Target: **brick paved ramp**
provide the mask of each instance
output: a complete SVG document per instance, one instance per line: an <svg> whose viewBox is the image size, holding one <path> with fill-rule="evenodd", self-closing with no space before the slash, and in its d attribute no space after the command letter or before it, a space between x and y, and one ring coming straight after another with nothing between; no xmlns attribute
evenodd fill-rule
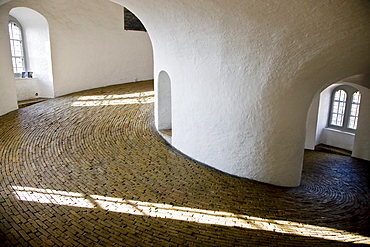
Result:
<svg viewBox="0 0 370 247"><path fill-rule="evenodd" d="M153 128L153 82L142 82L90 90L47 101L27 107L0 117L0 188L0 242L6 246L225 246L306 246L351 245L355 243L370 244L369 175L370 163L343 156L312 151L305 152L305 158L302 185L297 188L281 188L227 175L185 157L166 144Z"/></svg>

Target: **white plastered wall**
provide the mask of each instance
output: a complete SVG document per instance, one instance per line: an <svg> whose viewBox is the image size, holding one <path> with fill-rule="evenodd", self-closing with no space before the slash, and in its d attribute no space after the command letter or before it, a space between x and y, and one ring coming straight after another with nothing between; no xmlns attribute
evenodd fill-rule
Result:
<svg viewBox="0 0 370 247"><path fill-rule="evenodd" d="M305 149L312 150L314 150L317 144L316 139L317 141L318 122L319 110L321 109L320 106L320 94L317 94L311 104L307 117L306 128Z"/></svg>
<svg viewBox="0 0 370 247"><path fill-rule="evenodd" d="M125 31L123 27L123 7L107 1L96 0L66 1L54 0L53 5L57 4L57 8L53 7L48 13L52 40L53 68L55 83L55 93L57 96L76 91L108 85L144 80L153 79L153 53L150 39L146 32ZM44 7L49 2L45 0Z"/></svg>
<svg viewBox="0 0 370 247"><path fill-rule="evenodd" d="M370 160L370 89L359 86L356 87L360 90L362 94L360 110L359 115L359 122L357 127L356 134L354 142L352 156L358 158L364 159L366 160Z"/></svg>
<svg viewBox="0 0 370 247"><path fill-rule="evenodd" d="M11 111L18 108L17 103L17 99L16 86L12 67L10 47L8 31L8 22L9 18L8 13L4 14L3 12L0 12L0 64L0 109L0 115L6 114Z"/></svg>
<svg viewBox="0 0 370 247"><path fill-rule="evenodd" d="M110 85L143 80L153 79L153 53L150 39L147 32L125 31L123 27L123 7L106 0L81 0L77 1L57 0L13 0L0 6L0 46L2 51L0 55L0 85L2 89L0 94L4 97L0 97L0 115L17 108L16 89L11 66L10 47L7 26L9 12L14 8L21 7L31 8L45 17L49 25L54 90L53 95L58 96L82 90Z"/></svg>
<svg viewBox="0 0 370 247"><path fill-rule="evenodd" d="M361 73L367 70L370 63L369 48L370 33L369 12L370 7L368 1L351 1L339 0L334 4L330 0L294 1L271 0L267 1L213 1L209 0L199 1L162 0L152 2L141 0L115 0L115 2L129 6L144 22L152 39L155 58L155 77L163 70L167 72L172 81L172 145L189 156L228 173L282 186L297 186L300 182L305 136L305 129L308 110L314 96L323 86L337 81L350 75Z"/></svg>

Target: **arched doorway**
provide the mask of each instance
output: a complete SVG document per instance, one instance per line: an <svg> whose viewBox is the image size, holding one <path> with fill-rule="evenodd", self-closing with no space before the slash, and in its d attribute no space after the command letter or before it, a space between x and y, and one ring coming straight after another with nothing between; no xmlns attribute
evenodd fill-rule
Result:
<svg viewBox="0 0 370 247"><path fill-rule="evenodd" d="M346 150L354 157L370 160L370 96L370 89L353 82L353 77L349 77L329 86L315 96L309 111L306 126L306 139L305 148L307 149L314 150L317 145L322 144ZM334 125L331 118L334 98L334 94L342 90L346 93L350 93L346 97L347 106L342 110L348 120L352 110L351 104L353 104L353 95L357 92L361 92L361 100L358 115L358 121L354 129L354 126L347 128L349 123L344 122L343 129Z"/></svg>

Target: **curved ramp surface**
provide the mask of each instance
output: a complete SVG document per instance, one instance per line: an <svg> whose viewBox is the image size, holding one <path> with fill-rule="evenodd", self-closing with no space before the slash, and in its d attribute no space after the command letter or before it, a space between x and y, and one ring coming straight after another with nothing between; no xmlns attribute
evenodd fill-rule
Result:
<svg viewBox="0 0 370 247"><path fill-rule="evenodd" d="M281 245L308 246L347 245L351 243L370 243L369 176L369 163L344 156L311 151L305 153L304 169L302 183L299 188L282 188L228 175L189 159L171 148L153 128L153 83L149 81L107 87L76 93L30 106L0 117L0 242L6 246L186 246L228 246Z"/></svg>

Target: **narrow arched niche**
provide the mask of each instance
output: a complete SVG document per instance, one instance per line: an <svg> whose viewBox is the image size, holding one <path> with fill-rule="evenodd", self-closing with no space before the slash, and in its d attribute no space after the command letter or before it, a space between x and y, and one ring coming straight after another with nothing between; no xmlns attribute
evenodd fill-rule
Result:
<svg viewBox="0 0 370 247"><path fill-rule="evenodd" d="M171 91L171 80L167 72L161 71L158 76L157 87L157 92L156 108L157 114L156 123L157 129L165 136L166 140L171 141L172 131L172 103L171 96L172 98Z"/></svg>
<svg viewBox="0 0 370 247"><path fill-rule="evenodd" d="M50 39L48 22L44 16L32 9L24 7L18 7L12 9L9 14L17 19L22 26L23 30L27 72L28 71L33 72L33 76L32 81L19 79L16 78L17 88L17 95L18 101L40 97L47 98L54 98L54 91L52 67Z"/></svg>

